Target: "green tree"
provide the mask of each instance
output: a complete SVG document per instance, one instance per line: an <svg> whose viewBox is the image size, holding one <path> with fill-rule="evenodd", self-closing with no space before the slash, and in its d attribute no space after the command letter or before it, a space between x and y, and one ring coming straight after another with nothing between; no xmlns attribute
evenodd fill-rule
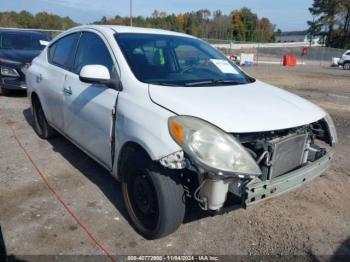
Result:
<svg viewBox="0 0 350 262"><path fill-rule="evenodd" d="M245 35L246 29L244 23L242 22L241 13L238 11L234 11L232 14L232 25L231 29L233 37L234 40L239 41L246 41L246 37L245 39L246 33Z"/></svg>
<svg viewBox="0 0 350 262"><path fill-rule="evenodd" d="M0 27L11 27L28 28L51 29L57 29L64 30L78 25L72 20L68 17L62 17L55 15L49 14L45 12L38 13L34 15L26 11L21 11L20 13L14 12L6 12L0 13Z"/></svg>
<svg viewBox="0 0 350 262"><path fill-rule="evenodd" d="M14 19L9 12L5 12L0 15L0 26L3 27L17 27L19 26L15 21Z"/></svg>
<svg viewBox="0 0 350 262"><path fill-rule="evenodd" d="M275 41L274 27L269 19L265 18L259 19L257 15L253 13L250 9L246 8L241 8L243 9L231 11L231 19L230 36L232 34L233 39L239 41L248 41L271 42Z"/></svg>
<svg viewBox="0 0 350 262"><path fill-rule="evenodd" d="M340 3L339 13L338 14L340 22L340 34L338 46L345 48L350 48L350 1L348 0L341 0Z"/></svg>
<svg viewBox="0 0 350 262"><path fill-rule="evenodd" d="M30 13L26 11L21 11L21 12L17 14L18 13L14 14L14 15L16 22L16 23L22 27L26 28L30 28L34 27L34 16Z"/></svg>
<svg viewBox="0 0 350 262"><path fill-rule="evenodd" d="M244 31L246 41L257 41L257 32L258 18L256 14L252 13L252 11L248 8L244 7L240 11L239 10L242 21L243 25L244 23L245 33Z"/></svg>
<svg viewBox="0 0 350 262"><path fill-rule="evenodd" d="M268 18L263 18L259 20L258 21L257 32L258 38L260 42L274 42L275 40L274 26L273 26Z"/></svg>
<svg viewBox="0 0 350 262"><path fill-rule="evenodd" d="M350 34L350 0L315 0L312 6L309 10L314 17L313 21L308 21L309 29L309 33L313 35L318 34L324 37L327 46L344 48L349 46Z"/></svg>
<svg viewBox="0 0 350 262"><path fill-rule="evenodd" d="M134 18L134 26L161 28L180 32L184 32L198 37L236 40L241 41L274 41L274 27L267 18L259 19L257 15L247 8L241 8L243 9L233 11L228 15L224 15L220 9L213 12L207 9L177 14L168 14L162 11L154 10L150 16L146 17L141 16ZM120 24L129 25L129 17L114 16L116 18L110 19L103 17L100 21L93 22L97 24Z"/></svg>

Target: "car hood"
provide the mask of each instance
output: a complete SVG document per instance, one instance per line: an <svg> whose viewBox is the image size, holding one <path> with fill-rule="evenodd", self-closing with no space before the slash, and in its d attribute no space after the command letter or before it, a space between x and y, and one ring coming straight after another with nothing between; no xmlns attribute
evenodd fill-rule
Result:
<svg viewBox="0 0 350 262"><path fill-rule="evenodd" d="M322 109L310 102L300 97L288 92L259 81L250 84L229 86L191 87L173 87L167 86L149 85L149 94L152 101L157 104L179 115L189 115L201 118L219 127L227 132L234 133L245 133L278 130L305 125L322 119L326 113Z"/></svg>
<svg viewBox="0 0 350 262"><path fill-rule="evenodd" d="M39 50L0 50L0 59L5 59L8 60L19 63L28 63L32 62L33 59L40 54L41 51Z"/></svg>

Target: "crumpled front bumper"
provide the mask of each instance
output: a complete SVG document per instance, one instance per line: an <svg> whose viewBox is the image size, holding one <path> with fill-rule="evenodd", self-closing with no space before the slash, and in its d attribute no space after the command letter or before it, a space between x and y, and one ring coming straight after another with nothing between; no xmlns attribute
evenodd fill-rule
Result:
<svg viewBox="0 0 350 262"><path fill-rule="evenodd" d="M294 190L308 182L322 175L329 167L333 159L334 155L333 149L324 156L311 164L310 164L269 181L252 180L250 183L248 183L245 189L245 196L244 203L246 207L251 207L273 198Z"/></svg>

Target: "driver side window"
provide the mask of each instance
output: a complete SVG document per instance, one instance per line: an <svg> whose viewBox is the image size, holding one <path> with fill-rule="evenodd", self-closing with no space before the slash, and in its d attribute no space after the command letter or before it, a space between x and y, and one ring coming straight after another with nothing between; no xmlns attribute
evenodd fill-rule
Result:
<svg viewBox="0 0 350 262"><path fill-rule="evenodd" d="M77 74L79 74L83 66L88 65L102 65L106 67L112 75L113 66L114 64L109 51L106 46L103 40L97 35L93 33L89 32L83 32L82 36L81 36L77 50L73 68L72 71Z"/></svg>

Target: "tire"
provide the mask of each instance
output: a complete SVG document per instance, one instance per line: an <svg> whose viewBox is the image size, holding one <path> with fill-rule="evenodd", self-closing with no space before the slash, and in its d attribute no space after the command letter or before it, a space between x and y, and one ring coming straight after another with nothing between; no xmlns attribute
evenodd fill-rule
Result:
<svg viewBox="0 0 350 262"><path fill-rule="evenodd" d="M57 131L52 128L48 123L47 121L40 102L38 98L34 97L32 99L32 110L34 121L34 129L38 136L43 139L49 139L54 137L57 135Z"/></svg>
<svg viewBox="0 0 350 262"><path fill-rule="evenodd" d="M343 69L346 70L350 70L350 62L345 62L343 66Z"/></svg>
<svg viewBox="0 0 350 262"><path fill-rule="evenodd" d="M182 223L185 215L185 198L183 186L179 181L175 181L179 177L177 173L165 169L150 159L146 153L140 150L131 150L132 152L127 152L121 164L122 178L122 191L125 205L132 225L137 232L147 239L158 239L166 236L176 231Z"/></svg>

